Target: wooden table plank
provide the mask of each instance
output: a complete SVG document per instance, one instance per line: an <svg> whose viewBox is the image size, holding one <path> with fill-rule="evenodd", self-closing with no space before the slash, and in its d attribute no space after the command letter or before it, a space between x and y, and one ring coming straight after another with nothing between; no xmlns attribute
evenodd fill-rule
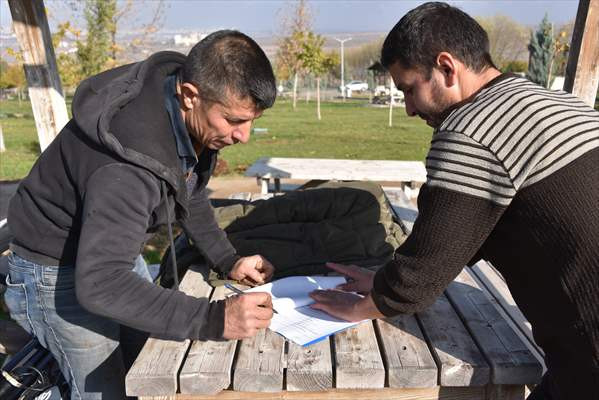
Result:
<svg viewBox="0 0 599 400"><path fill-rule="evenodd" d="M336 388L383 388L385 383L385 371L378 345L373 325L371 321L367 321L334 335L335 352L334 355L335 360L336 382Z"/></svg>
<svg viewBox="0 0 599 400"><path fill-rule="evenodd" d="M128 396L154 396L171 395L177 393L177 374L190 344L190 340L179 341L158 339L150 337L146 342L139 355L126 376L126 392ZM180 283L180 290L191 296L201 298L210 296L212 289L207 283L208 269L204 267L192 266L198 270L189 269Z"/></svg>
<svg viewBox="0 0 599 400"><path fill-rule="evenodd" d="M440 369L439 382L441 386L478 386L487 384L490 380L490 368L471 337L445 295L441 295L432 306L417 315L424 333L433 350L433 354Z"/></svg>
<svg viewBox="0 0 599 400"><path fill-rule="evenodd" d="M252 176L262 178L285 178L310 180L314 179L321 180L362 180L400 182L418 182L422 183L426 181L426 170L424 164L419 161L373 160L353 160L298 158L285 158L265 157L258 160L247 169L244 176Z"/></svg>
<svg viewBox="0 0 599 400"><path fill-rule="evenodd" d="M529 343L542 358L544 354L542 350L534 341L531 324L522 313L516 304L508 288L506 283L500 275L486 262L480 261L472 267L471 271L474 275L484 286L488 291L496 300L498 304L503 310L520 332L527 337Z"/></svg>
<svg viewBox="0 0 599 400"><path fill-rule="evenodd" d="M290 341L287 342L288 348L287 356L286 387L287 391L318 391L331 389L333 386L333 381L331 351L331 344L328 338L305 348Z"/></svg>
<svg viewBox="0 0 599 400"><path fill-rule="evenodd" d="M139 400L379 400L384 399L395 400L485 400L485 387L438 387L434 388L404 389L381 388L377 389L334 389L323 392L293 392L285 391L272 393L239 392L230 390L226 390L214 396L190 395L180 395L169 397L143 397Z"/></svg>
<svg viewBox="0 0 599 400"><path fill-rule="evenodd" d="M268 329L264 329L259 331L255 337L241 341L236 364L234 368L233 383L234 390L238 391L261 392L277 392L283 390L283 373L285 361L285 339L281 336Z"/></svg>
<svg viewBox="0 0 599 400"><path fill-rule="evenodd" d="M229 387L231 382L232 366L237 344L237 340L226 340L224 341L194 341L188 354L182 369L179 375L180 392L184 394L215 394ZM211 301L223 300L230 291L222 286L215 288Z"/></svg>
<svg viewBox="0 0 599 400"><path fill-rule="evenodd" d="M412 388L433 387L437 386L438 370L415 317L411 315L402 315L384 320L376 320L375 325L379 328L382 353L387 371L388 381L388 386L394 388Z"/></svg>
<svg viewBox="0 0 599 400"><path fill-rule="evenodd" d="M497 311L489 299L470 275L469 271L465 268L446 289L447 296L462 319L492 368L491 382L495 384L531 384L539 382L542 374L542 367L533 355Z"/></svg>

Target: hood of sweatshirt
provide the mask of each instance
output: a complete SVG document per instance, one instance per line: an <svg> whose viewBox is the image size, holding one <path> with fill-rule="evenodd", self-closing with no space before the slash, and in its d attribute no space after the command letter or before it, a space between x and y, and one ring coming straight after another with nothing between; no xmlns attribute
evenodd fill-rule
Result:
<svg viewBox="0 0 599 400"><path fill-rule="evenodd" d="M164 82L167 76L172 74L182 67L186 57L178 52L157 52L144 61L115 68L91 77L82 82L75 93L72 105L73 118L87 137L107 151L128 162L146 169L167 182L175 193L175 200L180 205L186 204L187 191L179 160L177 155L175 138L165 105ZM208 164L211 164L216 155L209 151ZM182 207L182 212L186 215L186 207Z"/></svg>

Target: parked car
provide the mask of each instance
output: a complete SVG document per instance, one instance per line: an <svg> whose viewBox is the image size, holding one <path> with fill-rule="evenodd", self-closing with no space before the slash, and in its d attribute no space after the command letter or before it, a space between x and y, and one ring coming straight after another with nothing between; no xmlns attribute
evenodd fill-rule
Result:
<svg viewBox="0 0 599 400"><path fill-rule="evenodd" d="M349 92L350 91L355 91L362 92L368 90L368 83L361 81L351 81L345 85L345 90ZM344 90L343 86L340 86L340 90L342 91Z"/></svg>
<svg viewBox="0 0 599 400"><path fill-rule="evenodd" d="M392 93L394 102L398 102L403 103L404 95L402 91L393 86L390 88L384 85L380 85L375 87L373 95L376 97L388 97Z"/></svg>

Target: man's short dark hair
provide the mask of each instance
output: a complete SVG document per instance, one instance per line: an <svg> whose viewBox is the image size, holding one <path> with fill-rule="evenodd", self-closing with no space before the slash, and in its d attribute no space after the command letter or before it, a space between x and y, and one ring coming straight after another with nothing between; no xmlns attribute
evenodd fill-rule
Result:
<svg viewBox="0 0 599 400"><path fill-rule="evenodd" d="M271 64L263 51L255 41L243 33L232 30L220 30L209 35L195 45L191 50L183 67L183 81L195 84L198 88L201 97L206 100L226 104L228 96L235 95L242 99L251 98L257 108L263 110L273 106L276 96L276 88L275 79Z"/></svg>
<svg viewBox="0 0 599 400"><path fill-rule="evenodd" d="M489 51L489 40L486 32L474 19L462 11L445 3L435 2L429 2L423 4L404 15L387 36L382 47L381 58L382 65L387 69L398 61L403 68L415 68L421 70L429 78L439 52L448 52L458 59L470 69L476 72L480 72L489 67L494 67Z"/></svg>

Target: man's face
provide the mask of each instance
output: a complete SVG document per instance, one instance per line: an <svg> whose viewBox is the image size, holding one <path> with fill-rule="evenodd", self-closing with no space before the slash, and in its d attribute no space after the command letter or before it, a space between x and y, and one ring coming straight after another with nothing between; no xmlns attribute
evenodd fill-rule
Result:
<svg viewBox="0 0 599 400"><path fill-rule="evenodd" d="M404 93L406 112L409 116L418 116L424 120L430 126L434 128L438 127L442 122L442 113L455 102L451 100L449 90L445 87L445 82L441 73L438 69L433 68L430 79L427 80L425 74L419 70L414 68L407 69L401 66L398 61L389 68L390 73L397 88Z"/></svg>
<svg viewBox="0 0 599 400"><path fill-rule="evenodd" d="M229 95L226 104L202 100L198 95L193 108L186 119L186 124L189 132L197 146L196 151L207 147L213 150L219 150L227 146L238 143L246 143L249 141L251 125L253 120L261 116L262 111L257 109L250 98L240 99L237 96Z"/></svg>

